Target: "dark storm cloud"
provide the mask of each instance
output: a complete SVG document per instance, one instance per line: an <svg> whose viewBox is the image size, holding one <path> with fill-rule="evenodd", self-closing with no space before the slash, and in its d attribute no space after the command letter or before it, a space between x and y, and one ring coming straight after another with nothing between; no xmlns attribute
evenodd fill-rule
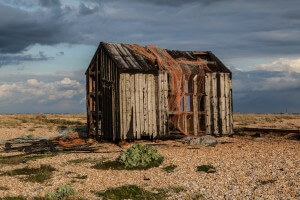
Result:
<svg viewBox="0 0 300 200"><path fill-rule="evenodd" d="M19 9L4 5L0 3L0 53L17 53L22 51L31 45L38 44L55 44L66 41L63 37L62 25L65 25L61 18L61 13L58 11L40 11L32 13L27 12Z"/></svg>
<svg viewBox="0 0 300 200"><path fill-rule="evenodd" d="M98 6L93 8L91 8L87 7L84 3L80 3L79 10L79 14L84 15L89 15L99 11L100 8Z"/></svg>
<svg viewBox="0 0 300 200"><path fill-rule="evenodd" d="M299 102L300 96L300 73L295 72L279 71L258 70L246 71L233 70L233 86L234 112L248 112L263 113L276 112L278 113L287 111L291 113L295 113L300 112Z"/></svg>
<svg viewBox="0 0 300 200"><path fill-rule="evenodd" d="M131 42L145 44L153 43L166 48L185 49L211 50L224 57L240 56L245 57L259 55L274 56L279 55L300 54L300 22L298 14L300 9L300 1L294 0L281 1L277 0L268 1L224 0L178 0L162 1L154 0L150 1L142 0L96 0L80 1L75 5L67 5L57 0L40 0L38 4L43 6L33 11L19 9L20 5L14 7L0 3L0 53L17 53L34 44L43 44L50 45L62 43L76 44L80 43L97 45L99 41L104 40L120 42ZM35 1L32 1L33 6Z"/></svg>
<svg viewBox="0 0 300 200"><path fill-rule="evenodd" d="M59 52L55 54L58 56L62 56L66 54L62 51Z"/></svg>
<svg viewBox="0 0 300 200"><path fill-rule="evenodd" d="M61 5L61 4L60 0L39 0L40 5L41 5L45 7L60 7Z"/></svg>
<svg viewBox="0 0 300 200"><path fill-rule="evenodd" d="M206 5L215 3L223 1L229 1L227 0L127 0L129 1L141 3L152 4L161 5L176 6L180 6L185 4L196 3L200 3Z"/></svg>
<svg viewBox="0 0 300 200"><path fill-rule="evenodd" d="M99 41L109 41L145 44L155 44L161 47L173 49L196 50L210 50L216 53L222 60L243 59L247 60L266 57L270 58L281 57L300 56L300 0L251 0L111 0L75 0L67 6L66 1L52 0L9 0L0 2L0 66L11 64L19 64L20 68L23 61L35 61L47 59L45 55L24 55L24 51L35 44L48 45L55 45L60 43L97 45ZM299 100L300 96L300 78L299 71L290 71L294 66L289 66L280 71L273 71L272 66L267 70L259 68L251 71L243 71L235 70L233 74L234 110L242 112L284 112L287 108L289 112L300 112ZM56 83L68 77L82 85L70 100L62 98L58 101L51 100L52 108L44 105L37 108L37 112L57 110L56 105L67 105L63 112L72 111L73 107L80 108L80 102L84 96L83 87L85 83L83 71L72 77L63 72L50 77L45 76L33 77L24 75L12 76L0 75L0 80L6 84L2 91L10 88L11 94L16 96L14 89L14 82L23 82L26 86L19 87L20 92L32 85L26 83L28 79L33 78L43 82ZM30 110L35 105L19 106ZM59 88L52 93L57 92L63 96ZM39 97L32 101L37 104ZM84 103L80 109L84 111ZM279 62L280 67L285 64ZM72 104L67 104L68 100ZM43 108L48 110L39 110Z"/></svg>
<svg viewBox="0 0 300 200"><path fill-rule="evenodd" d="M39 52L39 54L37 55L23 55L5 54L0 54L0 69L2 66L9 65L17 65L26 61L44 61L48 60L53 59L53 57L49 57L44 54L44 52Z"/></svg>

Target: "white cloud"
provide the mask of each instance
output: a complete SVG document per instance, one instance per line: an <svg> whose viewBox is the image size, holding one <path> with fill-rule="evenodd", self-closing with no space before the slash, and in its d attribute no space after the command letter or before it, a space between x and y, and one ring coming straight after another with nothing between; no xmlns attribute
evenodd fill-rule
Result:
<svg viewBox="0 0 300 200"><path fill-rule="evenodd" d="M27 102L34 102L38 104L46 104L55 101L69 100L73 98L77 95L84 95L84 88L79 82L75 80L71 80L70 78L65 78L60 81L47 82L39 81L36 79L30 79L24 82L14 83L4 83L0 84L0 101L7 102L11 105L15 103L21 103L23 104Z"/></svg>
<svg viewBox="0 0 300 200"><path fill-rule="evenodd" d="M256 68L271 71L280 71L295 72L300 73L300 58L293 59L285 58L281 58L279 59L272 62L273 63L263 64L257 65Z"/></svg>
<svg viewBox="0 0 300 200"><path fill-rule="evenodd" d="M259 91L273 91L271 92L286 90L296 90L300 88L300 58L293 59L285 58L280 58L270 63L262 64L254 66L251 71L233 70L234 77L233 82L234 80L234 91L238 92Z"/></svg>
<svg viewBox="0 0 300 200"><path fill-rule="evenodd" d="M233 91L235 111L246 112L257 112L261 113L268 112L285 112L287 108L289 112L300 112L300 106L299 102L300 94L300 58L293 59L285 58L280 58L272 62L254 66L251 70L247 71L239 70L233 70Z"/></svg>

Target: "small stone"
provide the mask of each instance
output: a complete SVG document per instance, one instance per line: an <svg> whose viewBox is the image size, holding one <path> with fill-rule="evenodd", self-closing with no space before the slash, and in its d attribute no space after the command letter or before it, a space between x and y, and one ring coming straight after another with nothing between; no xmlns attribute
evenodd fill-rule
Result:
<svg viewBox="0 0 300 200"><path fill-rule="evenodd" d="M215 146L218 142L215 138L215 137L208 135L204 136L198 137L189 137L185 138L185 143L191 145L196 145L211 146Z"/></svg>
<svg viewBox="0 0 300 200"><path fill-rule="evenodd" d="M43 189L43 187L39 186L35 188L34 191L36 192Z"/></svg>

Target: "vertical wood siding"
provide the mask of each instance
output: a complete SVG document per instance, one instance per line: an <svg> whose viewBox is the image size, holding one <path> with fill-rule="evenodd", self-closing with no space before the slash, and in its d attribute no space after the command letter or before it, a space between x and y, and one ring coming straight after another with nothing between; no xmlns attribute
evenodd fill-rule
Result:
<svg viewBox="0 0 300 200"><path fill-rule="evenodd" d="M232 81L229 73L207 73L205 77L205 111L206 121L205 119L206 127L206 134L217 134L215 135L224 134L232 134L232 92Z"/></svg>
<svg viewBox="0 0 300 200"><path fill-rule="evenodd" d="M115 64L103 49L99 49L95 55L93 59L90 67L87 72L86 76L87 82L87 94L86 92L87 100L87 114L88 118L87 123L88 130L90 135L94 135L94 137L98 139L100 138L115 139L116 137L118 122L117 117L118 109L116 109L116 104L118 104L118 99L114 97L116 97L116 92L118 87L117 72L117 68Z"/></svg>
<svg viewBox="0 0 300 200"><path fill-rule="evenodd" d="M144 136L146 137L155 138L159 135L161 136L167 134L167 94L168 90L166 73L159 73L159 75L149 74L142 74L138 73L132 74L122 73L120 76L120 86L119 90L120 98L120 139L140 139Z"/></svg>

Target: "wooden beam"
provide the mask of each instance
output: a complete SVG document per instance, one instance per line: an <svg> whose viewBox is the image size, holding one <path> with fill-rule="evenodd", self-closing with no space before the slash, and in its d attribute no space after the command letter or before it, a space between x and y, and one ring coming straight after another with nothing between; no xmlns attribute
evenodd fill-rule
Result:
<svg viewBox="0 0 300 200"><path fill-rule="evenodd" d="M185 80L185 75L183 75L182 78L182 85L183 101L183 112L188 112L188 111L187 107L188 109L187 102L188 104L185 93L189 91L186 91L186 88L187 80ZM184 122L183 120L185 134L189 134L188 130L188 126L187 115L185 114L183 114L183 118Z"/></svg>
<svg viewBox="0 0 300 200"><path fill-rule="evenodd" d="M96 68L95 70L96 74L96 78L95 91L97 95L96 96L96 139L99 139L99 98L98 94L99 90L99 76L98 72L99 68L99 64L98 61L99 61L98 57L99 57L97 53L96 60Z"/></svg>
<svg viewBox="0 0 300 200"><path fill-rule="evenodd" d="M218 117L218 106L217 89L217 78L216 73L212 73L212 86L211 90L212 96L212 108L213 116L213 134L219 134Z"/></svg>
<svg viewBox="0 0 300 200"><path fill-rule="evenodd" d="M194 75L196 76L193 79L193 95L194 93L193 97L192 102L193 100L193 123L194 135L198 135L199 118L198 111L198 103L201 103L197 101L199 100L197 93L198 89L198 75Z"/></svg>
<svg viewBox="0 0 300 200"><path fill-rule="evenodd" d="M220 95L219 100L219 106L220 116L219 114L220 124L221 124L219 128L221 129L220 133L222 134L226 134L226 130L225 113L225 91L224 93L225 85L225 75L224 73L220 73L219 80Z"/></svg>
<svg viewBox="0 0 300 200"><path fill-rule="evenodd" d="M206 112L205 116L206 130L206 134L211 134L211 73L206 73L205 78L205 114Z"/></svg>

